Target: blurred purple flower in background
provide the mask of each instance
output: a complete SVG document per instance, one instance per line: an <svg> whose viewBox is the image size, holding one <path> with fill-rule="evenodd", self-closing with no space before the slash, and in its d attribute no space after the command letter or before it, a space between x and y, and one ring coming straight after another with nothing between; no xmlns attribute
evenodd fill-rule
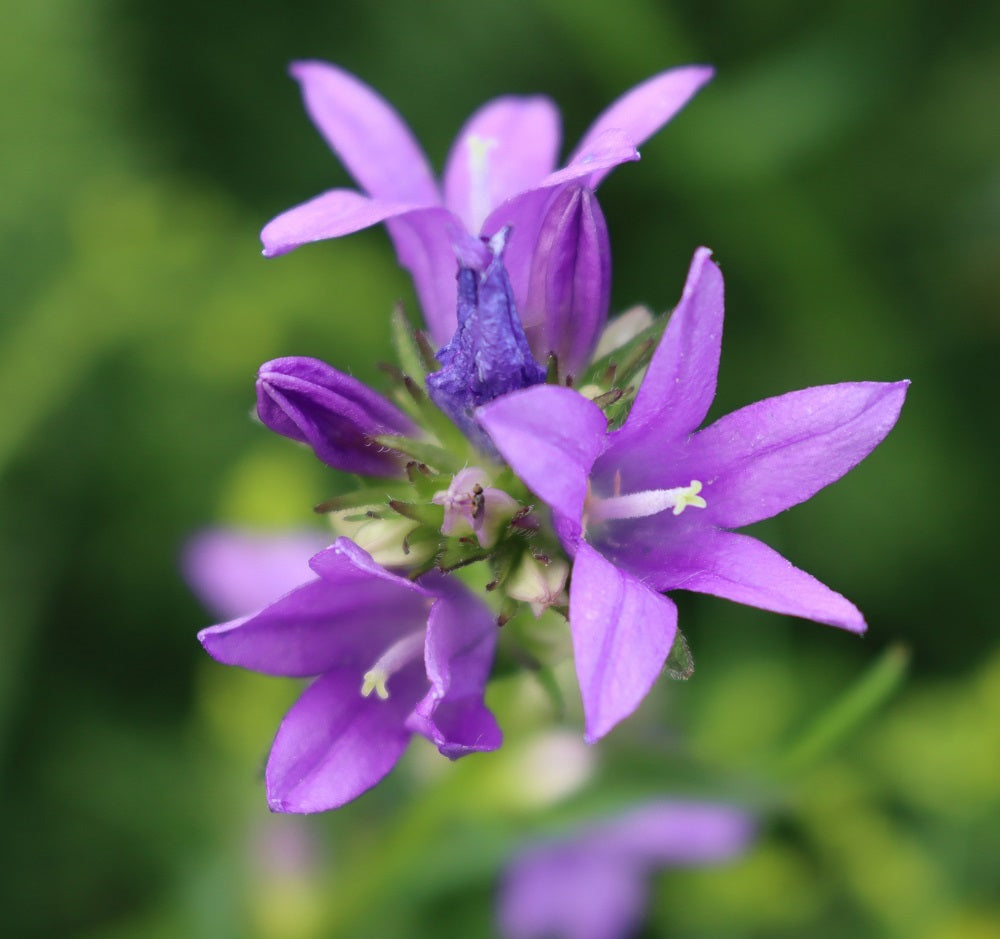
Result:
<svg viewBox="0 0 1000 939"><path fill-rule="evenodd" d="M316 677L281 722L266 768L267 799L273 811L314 812L342 806L382 779L396 763L414 732L426 736L449 758L499 747L502 733L481 698L493 661L497 631L491 611L457 581L432 573L415 582L388 572L349 539L341 538L308 560L315 578L300 584L256 613L200 631L199 640L215 660L275 676ZM208 596L228 596L250 583L252 564L240 569L236 583L226 583L235 565L219 562L226 546L217 540L213 565L198 568L197 585ZM243 539L232 542L238 560L246 561Z"/></svg>
<svg viewBox="0 0 1000 939"><path fill-rule="evenodd" d="M498 917L500 930L505 939L618 939L630 935L640 923L648 901L648 878L653 871L663 867L705 865L724 862L742 853L752 841L755 826L749 815L731 806L695 802L665 801L648 804L622 815L592 825L568 837L535 845L513 860L500 890Z"/></svg>
<svg viewBox="0 0 1000 939"><path fill-rule="evenodd" d="M592 191L615 165L639 158L636 148L668 122L713 74L708 66L687 66L662 72L627 92L598 117L560 170L555 169L561 134L558 111L547 97L500 97L484 105L469 118L451 147L440 188L420 147L396 111L372 89L347 72L321 61L296 62L290 70L301 86L307 110L315 125L363 191L333 189L276 217L261 232L265 256L277 256L309 242L336 237L385 221L401 264L411 273L431 336L441 346L456 330L455 245L477 235L492 236L507 226L513 229L507 264L517 307L522 311L535 357L543 361L553 351L573 369L585 363L607 316L610 269L606 225Z"/></svg>
<svg viewBox="0 0 1000 939"><path fill-rule="evenodd" d="M762 401L733 413L698 432L715 395L723 325L723 279L707 248L694 255L684 292L652 360L624 425L610 432L604 411L573 389L551 385L533 387L499 398L479 410L479 421L520 479L552 508L556 530L573 563L570 591L570 620L577 673L583 698L587 739L594 742L635 709L658 677L677 633L677 607L659 591L685 588L863 633L866 625L857 607L756 539L728 531L772 516L807 499L848 472L876 447L896 422L909 384L860 382L811 388Z"/></svg>

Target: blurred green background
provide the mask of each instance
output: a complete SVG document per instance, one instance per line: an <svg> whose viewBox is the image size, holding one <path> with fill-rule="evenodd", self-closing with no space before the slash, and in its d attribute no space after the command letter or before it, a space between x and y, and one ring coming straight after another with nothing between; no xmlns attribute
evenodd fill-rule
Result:
<svg viewBox="0 0 1000 939"><path fill-rule="evenodd" d="M995 384L1000 286L1000 5L906 0L822 4L560 0L502 3L208 3L191 0L43 0L7 6L0 44L2 143L0 392L0 758L5 814L0 842L0 930L9 936L160 937L488 936L498 872L520 843L644 796L681 795L730 799L760 812L763 835L750 855L723 868L658 875L646 935L983 937L1000 936L1000 652L996 632ZM297 688L212 664L193 638L209 619L178 577L183 541L205 524L301 525L336 483L314 459L248 420L256 365L280 354L313 354L378 385L392 302L413 297L381 229L264 262L256 232L276 212L348 179L305 117L286 63L321 56L354 71L396 104L439 167L456 130L477 104L499 93L547 92L562 106L567 149L599 110L632 84L672 64L711 62L718 78L601 191L614 246L614 307L673 305L695 246L711 245L727 276L727 333L716 415L775 392L840 380L912 378L912 391L897 430L861 469L808 504L759 527L765 540L858 603L871 625L866 639L701 597L678 597L698 671L689 684L659 687L638 714L599 747L580 755L575 705L561 722L569 736L546 737L557 719L529 681L501 681L491 699L509 740L501 752L448 765L419 741L387 783L338 813L303 820L268 816L260 773L273 730ZM902 647L910 658L905 682L893 687Z"/></svg>

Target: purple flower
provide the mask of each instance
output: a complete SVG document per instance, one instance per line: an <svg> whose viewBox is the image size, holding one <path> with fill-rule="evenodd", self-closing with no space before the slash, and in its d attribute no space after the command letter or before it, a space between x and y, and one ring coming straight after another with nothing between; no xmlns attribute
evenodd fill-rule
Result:
<svg viewBox="0 0 1000 939"><path fill-rule="evenodd" d="M543 382L547 374L532 357L516 308L502 258L506 239L506 229L490 242L490 257L483 270L461 263L458 278L458 327L450 342L436 354L443 368L427 376L428 393L436 405L468 436L487 452L493 453L492 445L477 424L474 414L475 408L503 394Z"/></svg>
<svg viewBox="0 0 1000 939"><path fill-rule="evenodd" d="M414 424L389 401L357 380L316 359L304 357L285 357L269 361L260 367L257 382L257 411L262 423L277 433L311 446L319 459L332 467L349 472L383 477L401 475L402 465L398 456L371 443L371 438L380 434L413 434Z"/></svg>
<svg viewBox="0 0 1000 939"><path fill-rule="evenodd" d="M574 561L570 590L570 622L589 742L598 739L636 708L659 674L676 636L677 607L661 591L689 589L859 632L867 628L857 607L756 539L729 531L770 517L805 500L846 473L872 451L895 424L909 384L860 382L811 388L758 402L697 431L714 398L723 324L723 279L706 248L695 253L685 288L623 426L610 432L602 409L571 389L550 385L526 389L498 399L478 411L479 420L515 473L551 507L557 532Z"/></svg>
<svg viewBox="0 0 1000 939"><path fill-rule="evenodd" d="M640 922L647 903L648 877L656 868L721 863L745 851L755 830L748 815L732 807L692 802L661 802L648 804L619 817L595 825L563 840L540 844L515 859L502 886L499 905L499 927L506 939L609 939L631 935Z"/></svg>
<svg viewBox="0 0 1000 939"><path fill-rule="evenodd" d="M198 637L207 651L218 661L275 676L316 677L281 722L266 767L267 800L273 811L303 813L340 807L380 781L395 765L413 733L421 733L452 759L471 752L497 749L501 742L501 731L483 702L483 691L493 660L497 632L492 613L458 582L433 573L415 582L388 572L349 539L341 538L308 561L315 575L257 613L203 630Z"/></svg>
<svg viewBox="0 0 1000 939"><path fill-rule="evenodd" d="M280 535L234 529L215 528L203 531L190 539L183 552L181 564L185 579L201 601L215 617L233 618L252 613L300 584L309 559L329 544L331 538L312 530L285 532Z"/></svg>
<svg viewBox="0 0 1000 939"><path fill-rule="evenodd" d="M385 221L402 265L411 273L432 337L442 346L456 329L453 243L464 233L491 236L510 225L515 232L507 262L518 307L536 315L535 302L545 302L544 316L559 321L551 327L532 330L533 350L540 360L551 350L544 345L556 337L558 354L574 364L583 362L579 348L595 341L606 313L608 269L606 230L592 191L615 165L638 158L637 148L676 114L713 73L709 67L690 66L662 72L626 93L597 118L560 171L555 169L560 133L558 111L545 97L501 97L485 104L464 125L450 151L440 190L423 152L396 111L372 89L338 67L316 61L296 62L290 70L302 87L306 108L315 125L363 191L331 190L274 218L261 232L265 256L279 255L308 242L344 235ZM579 314L581 336L567 339L568 322ZM536 254L558 253L558 261L536 261ZM533 270L537 285L527 306Z"/></svg>

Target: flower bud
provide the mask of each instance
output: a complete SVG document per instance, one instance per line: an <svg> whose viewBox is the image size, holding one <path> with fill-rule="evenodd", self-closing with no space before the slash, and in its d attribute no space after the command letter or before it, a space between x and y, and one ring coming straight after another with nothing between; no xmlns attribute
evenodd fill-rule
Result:
<svg viewBox="0 0 1000 939"><path fill-rule="evenodd" d="M316 359L304 357L285 357L269 361L260 367L257 382L257 412L263 424L277 433L311 446L318 458L334 468L363 475L386 476L401 475L401 463L398 456L379 448L369 439L378 434L411 434L416 430L410 420L386 399L357 380Z"/></svg>
<svg viewBox="0 0 1000 939"><path fill-rule="evenodd" d="M611 262L608 232L601 208L593 191L583 186L566 186L556 192L546 208L531 264L527 295L522 313L526 333L535 358L544 362L550 353L556 354L561 373L576 375L587 363L607 319L610 299Z"/></svg>

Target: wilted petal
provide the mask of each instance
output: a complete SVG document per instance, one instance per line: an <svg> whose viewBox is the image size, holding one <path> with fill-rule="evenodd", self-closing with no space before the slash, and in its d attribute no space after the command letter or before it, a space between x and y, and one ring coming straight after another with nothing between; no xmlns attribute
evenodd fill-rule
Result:
<svg viewBox="0 0 1000 939"><path fill-rule="evenodd" d="M746 535L711 529L704 529L657 551L655 547L646 555L642 555L642 538L637 536L633 546L634 553L628 566L656 590L682 589L705 593L779 613L795 616L860 633L865 631L866 625L861 613L851 602L810 575L794 566L778 553L758 540Z"/></svg>
<svg viewBox="0 0 1000 939"><path fill-rule="evenodd" d="M312 576L307 561L330 543L331 537L314 530L269 534L244 530L219 528L204 531L193 537L184 550L182 562L185 578L202 602L217 616L231 619L254 612L301 584Z"/></svg>
<svg viewBox="0 0 1000 939"><path fill-rule="evenodd" d="M458 135L447 160L444 176L445 204L460 217L470 232L478 232L490 211L509 198L532 187L554 169L560 138L560 123L557 109L549 99L542 97L521 98L508 96L489 102L472 115Z"/></svg>
<svg viewBox="0 0 1000 939"><path fill-rule="evenodd" d="M273 811L295 813L319 812L338 807L352 800L384 778L401 756L411 736L404 726L405 715L413 706L424 683L418 663L395 675L393 692L387 700L361 696L358 672L352 668L337 668L323 675L307 688L282 721L273 744L265 774L268 803Z"/></svg>
<svg viewBox="0 0 1000 939"><path fill-rule="evenodd" d="M501 235L494 239L493 255L484 272L465 266L460 268L458 282L458 328L452 340L436 354L442 369L427 376L428 393L434 402L469 438L488 451L490 446L476 422L474 411L476 407L505 394L544 381L546 372L533 360L515 305L502 259L503 239Z"/></svg>
<svg viewBox="0 0 1000 939"><path fill-rule="evenodd" d="M322 194L275 217L263 228L260 235L266 257L274 257L288 252L305 244L353 233L405 213L422 210L422 206L409 202L374 199L352 190L336 189Z"/></svg>
<svg viewBox="0 0 1000 939"><path fill-rule="evenodd" d="M607 318L611 283L611 256L607 228L602 211L593 192L581 186L568 186L557 189L545 209L532 257L527 297L521 307L521 318L535 357L544 362L551 352L557 356L561 373L575 375L588 361Z"/></svg>
<svg viewBox="0 0 1000 939"><path fill-rule="evenodd" d="M586 741L595 742L636 709L659 675L676 635L677 613L675 605L608 561L586 543L580 542L575 557L570 588L570 619L576 670L583 700Z"/></svg>
<svg viewBox="0 0 1000 939"><path fill-rule="evenodd" d="M594 146L594 140L610 129L621 131L631 145L638 147L667 123L714 74L714 69L704 66L685 66L660 73L639 84L618 99L598 117L585 134L570 161ZM602 169L591 176L588 184L594 189L608 172Z"/></svg>
<svg viewBox="0 0 1000 939"><path fill-rule="evenodd" d="M441 576L423 578L422 583L438 595L428 619L425 646L425 668L431 687L407 722L408 729L421 733L437 745L441 753L453 759L471 752L493 750L501 745L502 735L494 717L483 702L484 689L491 670L497 642L498 630L491 611L461 584Z"/></svg>
<svg viewBox="0 0 1000 939"><path fill-rule="evenodd" d="M674 468L681 477L696 467L706 501L705 520L724 528L738 528L769 517L805 500L852 469L880 443L896 423L910 382L892 383L860 382L810 388L761 401L732 413L695 435Z"/></svg>
<svg viewBox="0 0 1000 939"><path fill-rule="evenodd" d="M680 301L671 315L662 339L651 361L625 425L616 437L630 440L640 433L654 447L660 442L679 438L697 429L704 419L715 395L724 317L724 287L721 271L711 259L711 250L699 247L693 258Z"/></svg>
<svg viewBox="0 0 1000 939"><path fill-rule="evenodd" d="M361 667L360 675L396 638L424 625L431 600L427 591L405 578L394 575L372 562L370 556L344 537L314 557L309 563L320 578L307 581L254 615L201 630L199 638L206 650L218 661L272 675L303 677L317 675L336 665L353 664Z"/></svg>
<svg viewBox="0 0 1000 939"><path fill-rule="evenodd" d="M478 420L504 458L527 486L557 513L576 527L577 535L586 497L590 470L605 444L607 421L601 409L572 389L545 384L499 398L477 411Z"/></svg>
<svg viewBox="0 0 1000 939"><path fill-rule="evenodd" d="M415 432L412 422L387 400L357 380L316 359L304 357L284 357L267 362L260 368L257 383L257 411L262 422L276 433L310 445L320 460L337 469L368 475L393 476L402 473L399 458L371 443L370 439L379 433L406 434Z"/></svg>
<svg viewBox="0 0 1000 939"><path fill-rule="evenodd" d="M424 154L409 129L395 110L371 88L346 71L321 61L300 61L291 66L291 73L300 83L307 111L317 128L360 186L372 196L380 199L410 201L426 205L440 205L440 198L432 172Z"/></svg>

